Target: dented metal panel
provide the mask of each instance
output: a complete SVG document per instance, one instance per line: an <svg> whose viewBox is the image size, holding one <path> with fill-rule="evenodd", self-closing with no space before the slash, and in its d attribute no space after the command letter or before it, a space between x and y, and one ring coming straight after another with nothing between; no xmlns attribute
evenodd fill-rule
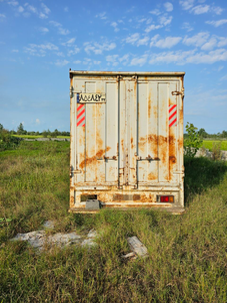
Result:
<svg viewBox="0 0 227 303"><path fill-rule="evenodd" d="M137 207L144 206L148 207L155 206L173 207L173 203L160 203L159 195L174 195L174 207L183 207L183 179L184 175L183 158L183 100L184 92L183 81L184 73L160 73L92 72L70 71L71 133L70 172L71 177L70 192L70 209L85 208L85 202L81 200L82 196L96 195L104 207Z"/></svg>

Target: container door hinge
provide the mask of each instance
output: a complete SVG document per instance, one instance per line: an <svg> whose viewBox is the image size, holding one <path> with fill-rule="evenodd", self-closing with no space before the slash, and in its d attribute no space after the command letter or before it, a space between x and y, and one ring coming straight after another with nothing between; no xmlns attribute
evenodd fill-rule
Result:
<svg viewBox="0 0 227 303"><path fill-rule="evenodd" d="M172 95L175 96L182 95L180 96L184 97L184 89L181 90L183 91L172 91Z"/></svg>
<svg viewBox="0 0 227 303"><path fill-rule="evenodd" d="M74 171L73 166L70 166L70 179L73 175L74 174L78 174L82 173L82 171L77 169L75 170Z"/></svg>

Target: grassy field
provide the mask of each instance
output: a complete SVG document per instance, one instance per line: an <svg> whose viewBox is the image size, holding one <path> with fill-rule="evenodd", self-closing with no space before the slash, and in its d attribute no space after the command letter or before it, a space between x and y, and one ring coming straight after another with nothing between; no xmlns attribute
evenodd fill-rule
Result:
<svg viewBox="0 0 227 303"><path fill-rule="evenodd" d="M69 142L22 142L17 150L0 152L0 217L8 220L0 221L0 302L227 302L227 163L213 161L203 158L185 159L185 189L186 213L181 216L174 216L161 211L143 210L122 212L118 210L102 210L96 215L68 214L69 200ZM12 242L8 240L19 232L26 232L39 229L45 220L55 220L55 231L67 232L75 230L80 234L93 228L102 233L102 237L97 239L98 246L91 249L70 246L62 250L58 248L38 253L25 242ZM148 247L149 257L145 259L137 259L132 261L121 259L122 255L130 251L126 238L135 235Z"/></svg>
<svg viewBox="0 0 227 303"><path fill-rule="evenodd" d="M25 138L28 139L32 139L43 138L43 136L41 135L36 135L38 136L34 135L14 135L12 136L17 137L25 139ZM70 139L70 136L57 136L57 138ZM47 137L50 138L50 136Z"/></svg>
<svg viewBox="0 0 227 303"><path fill-rule="evenodd" d="M216 141L208 140L204 140L203 142L203 146L211 151L212 151L212 148L214 143L218 143L221 142L221 150L227 150L227 140L223 141Z"/></svg>

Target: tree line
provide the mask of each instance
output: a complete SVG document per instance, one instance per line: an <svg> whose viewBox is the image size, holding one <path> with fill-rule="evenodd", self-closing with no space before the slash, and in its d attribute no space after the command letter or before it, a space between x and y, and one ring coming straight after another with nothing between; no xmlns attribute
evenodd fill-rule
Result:
<svg viewBox="0 0 227 303"><path fill-rule="evenodd" d="M201 139L227 139L227 131L223 130L220 134L220 132L212 134L207 133L204 128L200 128L196 133L198 134ZM188 134L184 134L184 138L187 138Z"/></svg>
<svg viewBox="0 0 227 303"><path fill-rule="evenodd" d="M12 135L26 135L39 136L56 138L58 136L70 136L70 132L62 131L55 129L52 133L49 129L42 132L36 131L28 131L24 129L23 123L20 123L18 127L17 126L17 131L11 130L12 131L7 131ZM221 133L219 132L216 134L210 134L206 132L204 128L200 128L198 131L196 127L196 131L201 139L227 139L227 131L223 130ZM3 126L0 122L0 133L4 128ZM183 138L187 138L189 134L185 133Z"/></svg>
<svg viewBox="0 0 227 303"><path fill-rule="evenodd" d="M51 137L55 138L58 136L70 136L70 132L62 131L60 131L56 129L52 132L48 129L49 130L44 130L43 132L35 131L28 131L24 129L23 123L20 123L18 127L17 126L17 131L13 130L7 131L9 130L4 129L4 128L2 124L0 122L0 132L2 132L4 130L4 132L7 132L12 135L29 135L36 136Z"/></svg>

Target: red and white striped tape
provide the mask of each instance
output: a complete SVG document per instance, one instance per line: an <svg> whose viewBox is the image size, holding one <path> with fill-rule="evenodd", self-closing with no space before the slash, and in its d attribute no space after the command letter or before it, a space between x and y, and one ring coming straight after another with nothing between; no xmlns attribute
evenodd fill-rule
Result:
<svg viewBox="0 0 227 303"><path fill-rule="evenodd" d="M78 102L77 107L77 126L80 126L84 127L85 125L85 105L83 104L79 104Z"/></svg>
<svg viewBox="0 0 227 303"><path fill-rule="evenodd" d="M178 125L177 124L177 108L175 103L174 105L170 105L169 108L169 127L174 126Z"/></svg>

